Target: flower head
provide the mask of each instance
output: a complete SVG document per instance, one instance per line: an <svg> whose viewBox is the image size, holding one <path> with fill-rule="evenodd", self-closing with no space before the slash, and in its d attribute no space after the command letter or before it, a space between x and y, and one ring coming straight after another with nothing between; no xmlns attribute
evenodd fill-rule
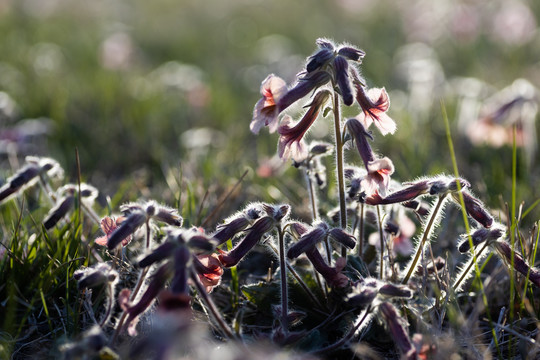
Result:
<svg viewBox="0 0 540 360"><path fill-rule="evenodd" d="M252 121L250 125L250 128L253 133L257 134L263 126L268 126L271 133L276 131L278 123L278 116L280 111L277 105L279 101L287 91L287 86L284 80L272 74L271 74L262 82L260 90L262 97L256 104L254 109Z"/></svg>
<svg viewBox="0 0 540 360"><path fill-rule="evenodd" d="M304 160L308 155L308 150L303 138L305 134L311 126L318 116L322 108L330 96L330 92L327 90L322 90L316 94L312 102L309 106L309 109L300 121L293 125L291 117L287 115L283 118L282 123L278 128L278 132L280 135L278 147L278 151L280 158L285 159L292 157L295 161L300 162Z"/></svg>
<svg viewBox="0 0 540 360"><path fill-rule="evenodd" d="M393 134L397 128L396 124L386 113L390 105L388 94L384 88L374 88L370 89L366 92L364 88L359 81L355 81L356 93L356 97L357 101L361 107L363 111L356 117L367 129L373 122L383 136L389 133Z"/></svg>
<svg viewBox="0 0 540 360"><path fill-rule="evenodd" d="M105 217L101 219L100 225L102 230L106 235L99 237L95 240L95 243L102 246L106 246L107 242L111 235L126 218L122 216L120 216L117 218L105 216ZM130 243L132 239L132 235L128 235L128 236L121 240L122 246L126 246Z"/></svg>

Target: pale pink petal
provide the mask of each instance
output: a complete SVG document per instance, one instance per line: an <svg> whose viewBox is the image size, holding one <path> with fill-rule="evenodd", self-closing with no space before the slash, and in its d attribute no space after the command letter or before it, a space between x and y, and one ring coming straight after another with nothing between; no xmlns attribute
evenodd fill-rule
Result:
<svg viewBox="0 0 540 360"><path fill-rule="evenodd" d="M95 239L95 243L102 246L107 246L108 236L104 235L106 236L99 237Z"/></svg>
<svg viewBox="0 0 540 360"><path fill-rule="evenodd" d="M276 131L279 122L278 119L279 112L277 104L279 101L287 91L287 86L284 80L272 74L271 74L262 82L260 90L262 97L256 104L254 109L252 122L250 124L250 129L253 133L257 134L263 126L268 126L271 133Z"/></svg>

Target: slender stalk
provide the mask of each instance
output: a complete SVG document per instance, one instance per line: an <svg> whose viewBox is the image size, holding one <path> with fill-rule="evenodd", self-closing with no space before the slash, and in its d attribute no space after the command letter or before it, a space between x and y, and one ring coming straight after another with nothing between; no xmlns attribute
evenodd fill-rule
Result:
<svg viewBox="0 0 540 360"><path fill-rule="evenodd" d="M319 216L318 211L317 200L315 192L315 190L310 172L311 170L311 162L308 162L307 166L309 167L305 170L305 175L307 183L308 188L308 192L310 200L311 209L312 213L312 220L314 221L318 220Z"/></svg>
<svg viewBox="0 0 540 360"><path fill-rule="evenodd" d="M417 250L414 258L410 265L406 275L401 282L406 285L408 281L414 272L416 268L420 255L423 251L425 243L429 236L435 220L437 217L440 209L445 200L446 194L440 196L437 203L432 211L430 219L425 228Z"/></svg>
<svg viewBox="0 0 540 360"><path fill-rule="evenodd" d="M219 312L215 304L200 281L199 277L197 275L194 271L190 269L190 276L197 289L199 294L205 303L208 309L215 319L221 329L226 336L230 339L234 339L236 337L231 328L227 324Z"/></svg>
<svg viewBox="0 0 540 360"><path fill-rule="evenodd" d="M100 322L99 326L102 328L107 324L110 319L114 305L114 289L113 285L110 281L108 284L107 293L107 301L108 299L107 308L103 318Z"/></svg>
<svg viewBox="0 0 540 360"><path fill-rule="evenodd" d="M380 247L380 279L383 279L384 267L384 238L383 228L380 210L379 206L376 206L377 212L378 222L379 227Z"/></svg>
<svg viewBox="0 0 540 360"><path fill-rule="evenodd" d="M333 107L336 150L336 162L337 166L336 173L338 186L340 213L340 224L341 228L346 229L347 225L347 213L345 193L344 170L343 147L341 128L341 122L340 107L339 94L334 90ZM346 256L346 247L342 245L341 254L342 256Z"/></svg>
<svg viewBox="0 0 540 360"><path fill-rule="evenodd" d="M283 330L286 334L288 331L288 299L287 276L287 269L285 255L285 248L284 233L280 225L278 228L279 254L280 264L281 296L281 322Z"/></svg>
<svg viewBox="0 0 540 360"><path fill-rule="evenodd" d="M305 292L311 299L318 306L322 308L323 307L322 305L316 297L314 293L311 291L307 285L289 262L286 262L287 268L298 282L299 284ZM278 250L271 243L267 243L267 244L272 251L277 255L278 255Z"/></svg>
<svg viewBox="0 0 540 360"><path fill-rule="evenodd" d="M360 209L358 229L358 255L361 259L363 255L363 248L364 228L364 203L360 203Z"/></svg>

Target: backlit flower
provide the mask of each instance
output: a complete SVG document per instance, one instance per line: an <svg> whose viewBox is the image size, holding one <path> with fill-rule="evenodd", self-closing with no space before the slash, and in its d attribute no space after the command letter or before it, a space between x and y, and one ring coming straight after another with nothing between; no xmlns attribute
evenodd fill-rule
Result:
<svg viewBox="0 0 540 360"><path fill-rule="evenodd" d="M100 225L102 230L106 235L99 237L95 240L95 243L102 246L106 246L107 242L111 235L117 228L126 218L122 216L117 218L105 216L101 221ZM128 235L128 236L121 240L122 246L126 246L130 243L132 239L132 235Z"/></svg>
<svg viewBox="0 0 540 360"><path fill-rule="evenodd" d="M262 95L262 97L256 104L254 109L252 121L250 125L250 129L253 133L257 134L263 126L268 126L271 133L277 129L278 123L278 116L280 111L278 107L278 102L287 92L287 86L284 80L272 74L271 74L262 82L260 91Z"/></svg>
<svg viewBox="0 0 540 360"><path fill-rule="evenodd" d="M356 98L363 111L356 117L367 129L373 122L383 136L389 133L393 134L397 128L396 123L386 113L390 105L388 94L384 88L374 88L370 89L366 92L363 86L357 81L355 81L356 93Z"/></svg>
<svg viewBox="0 0 540 360"><path fill-rule="evenodd" d="M193 264L199 278L201 282L205 287L207 293L211 292L215 286L219 285L224 271L219 258L218 254L214 253L207 255L198 255L193 258Z"/></svg>

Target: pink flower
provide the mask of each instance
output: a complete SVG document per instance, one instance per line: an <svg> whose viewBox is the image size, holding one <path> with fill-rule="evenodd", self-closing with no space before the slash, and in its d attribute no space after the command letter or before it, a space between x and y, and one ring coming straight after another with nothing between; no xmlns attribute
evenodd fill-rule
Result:
<svg viewBox="0 0 540 360"><path fill-rule="evenodd" d="M101 228L105 234L105 236L100 237L95 240L95 243L102 246L107 246L107 243L112 234L118 227L126 218L122 216L117 218L105 216L101 221ZM130 243L132 239L132 235L130 235L123 239L122 240L122 246L126 246Z"/></svg>
<svg viewBox="0 0 540 360"><path fill-rule="evenodd" d="M396 124L386 113L390 105L388 94L384 88L374 88L370 89L366 92L361 84L355 81L355 85L357 90L357 100L363 111L356 117L363 125L367 129L373 122L383 136L389 133L393 134L397 128Z"/></svg>
<svg viewBox="0 0 540 360"><path fill-rule="evenodd" d="M278 154L281 159L286 159L291 157L298 162L305 160L308 154L308 150L303 138L305 134L317 118L322 108L330 96L330 92L327 90L322 90L316 94L308 110L300 121L293 125L291 117L287 115L283 117L282 122L278 129L280 136L278 146Z"/></svg>
<svg viewBox="0 0 540 360"><path fill-rule="evenodd" d="M361 182L361 189L365 192L367 196L371 196L376 193L380 193L380 195L384 197L388 188L390 180L390 176L394 171L394 167L392 161L387 157L380 159L376 159L369 162L366 166L368 173L365 178Z"/></svg>
<svg viewBox="0 0 540 360"><path fill-rule="evenodd" d="M263 126L268 126L271 133L276 131L278 124L278 116L280 111L277 105L279 101L287 92L287 86L284 80L272 74L271 74L262 82L260 91L262 95L262 97L256 104L254 109L252 121L250 125L250 129L253 133L257 134Z"/></svg>
<svg viewBox="0 0 540 360"><path fill-rule="evenodd" d="M194 264L199 278L201 282L205 287L207 293L211 293L214 287L220 284L222 275L224 271L221 263L219 260L219 254L214 253L207 255L197 255Z"/></svg>

